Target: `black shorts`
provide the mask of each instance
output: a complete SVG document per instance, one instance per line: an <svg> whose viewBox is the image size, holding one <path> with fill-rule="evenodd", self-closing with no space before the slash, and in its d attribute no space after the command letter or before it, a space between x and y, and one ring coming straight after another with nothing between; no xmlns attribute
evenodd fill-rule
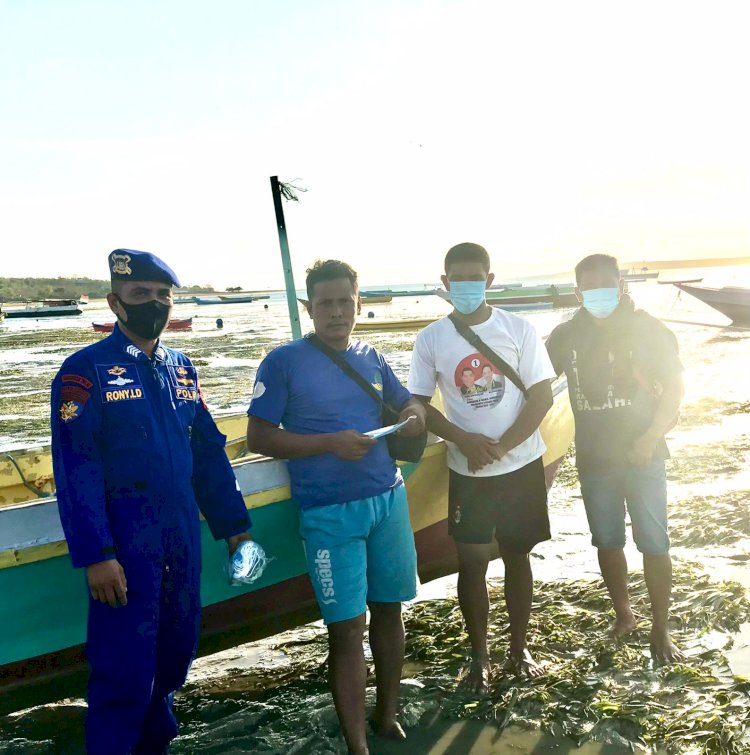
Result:
<svg viewBox="0 0 750 755"><path fill-rule="evenodd" d="M517 553L528 553L538 543L551 538L547 506L547 491L542 459L540 458L510 473L488 477L465 476L450 470L449 481L449 532L456 542L468 544L489 544L495 539L502 548Z"/></svg>

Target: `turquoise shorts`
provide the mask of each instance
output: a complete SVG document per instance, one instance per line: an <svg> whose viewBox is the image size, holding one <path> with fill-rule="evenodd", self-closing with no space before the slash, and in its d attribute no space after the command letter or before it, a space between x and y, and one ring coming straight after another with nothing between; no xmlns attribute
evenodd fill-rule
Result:
<svg viewBox="0 0 750 755"><path fill-rule="evenodd" d="M300 532L304 542L309 574L325 624L348 620L365 613L368 602L394 603L414 599L417 587L415 543L409 517L405 486L401 484L380 495L344 503L310 508L300 512Z"/></svg>

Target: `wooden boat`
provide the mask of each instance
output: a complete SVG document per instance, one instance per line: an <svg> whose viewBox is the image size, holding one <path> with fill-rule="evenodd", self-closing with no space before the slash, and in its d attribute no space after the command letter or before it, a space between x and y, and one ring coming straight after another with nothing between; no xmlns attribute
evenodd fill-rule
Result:
<svg viewBox="0 0 750 755"><path fill-rule="evenodd" d="M523 303L506 302L500 303L493 303L493 306L509 311L534 311L554 308L554 304L549 301L542 301L531 303L527 302Z"/></svg>
<svg viewBox="0 0 750 755"><path fill-rule="evenodd" d="M85 677L83 643L85 635L87 600L81 570L72 570L58 516L56 498L49 497L0 507L0 623L3 629L0 658L0 713L59 698L61 688L72 695L82 690ZM202 581L203 625L199 654L204 654L277 633L319 616L307 573L298 527L296 503L291 499L285 462L254 456L241 456L232 461L236 476L254 521L254 533L273 560L259 582L249 587L229 587L221 569L227 552L224 544L213 542L206 524L202 523L203 562ZM448 479L445 442L436 440L429 445L421 462L401 466L407 485L421 581L428 581L456 570L455 551L446 526ZM548 448L544 459L546 476L550 483L572 439L573 421L565 384L562 380L555 387L555 403L541 427ZM245 426L245 415L222 419L222 430L234 433ZM42 467L50 458L39 449L27 468ZM230 455L241 452L242 438L227 444Z"/></svg>
<svg viewBox="0 0 750 755"><path fill-rule="evenodd" d="M646 266L639 269L633 268L620 270L621 278L626 281L633 282L641 282L650 279L655 279L659 277L659 271L650 271Z"/></svg>
<svg viewBox="0 0 750 755"><path fill-rule="evenodd" d="M380 320L373 318L370 318L357 321L354 327L354 331L396 331L422 329L439 318L415 318L393 319L384 319Z"/></svg>
<svg viewBox="0 0 750 755"><path fill-rule="evenodd" d="M195 304L204 305L231 304L250 303L263 298L269 298L268 296L246 295L221 294L213 296L198 296L194 297Z"/></svg>
<svg viewBox="0 0 750 755"><path fill-rule="evenodd" d="M29 318L58 317L80 315L83 311L79 308L77 300L46 300L39 302L27 302L23 307L18 307L6 308L4 311L7 318Z"/></svg>
<svg viewBox="0 0 750 755"><path fill-rule="evenodd" d="M388 303L392 301L392 296L383 294L384 295L369 295L361 294L361 300L362 304Z"/></svg>
<svg viewBox="0 0 750 755"><path fill-rule="evenodd" d="M387 303L391 301L391 297L387 296L383 296L369 297L361 296L361 303L363 304ZM309 301L306 299L301 297L297 297L297 301L307 308L309 305Z"/></svg>
<svg viewBox="0 0 750 755"><path fill-rule="evenodd" d="M249 295L219 295L218 299L220 299L222 303L230 304L243 303L251 303L255 301L258 297L253 296Z"/></svg>
<svg viewBox="0 0 750 755"><path fill-rule="evenodd" d="M192 329L192 317L188 318L178 319L170 319L165 330L172 331L186 331ZM113 331L115 322L109 322L107 323L92 323L92 326L95 332L102 333L109 333Z"/></svg>
<svg viewBox="0 0 750 755"><path fill-rule="evenodd" d="M750 288L727 286L720 288L705 287L683 282L672 282L678 289L691 295L730 318L733 325L744 327L750 327Z"/></svg>
<svg viewBox="0 0 750 755"><path fill-rule="evenodd" d="M486 291L486 303L504 308L509 304L520 309L529 309L530 305L551 304L553 308L577 306L578 302L575 292L575 284L547 284L536 286L526 286L507 288L496 290L491 288ZM436 289L434 293L445 300L450 302L450 293L444 290Z"/></svg>
<svg viewBox="0 0 750 755"><path fill-rule="evenodd" d="M373 289L361 290L360 294L363 299L381 296L396 298L420 296L429 295L433 293L432 289L426 286L421 290L416 290L396 291L389 289Z"/></svg>

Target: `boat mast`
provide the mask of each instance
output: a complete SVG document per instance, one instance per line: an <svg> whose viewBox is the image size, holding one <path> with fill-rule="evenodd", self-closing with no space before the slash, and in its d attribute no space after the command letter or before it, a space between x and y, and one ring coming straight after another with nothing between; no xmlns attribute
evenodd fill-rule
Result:
<svg viewBox="0 0 750 755"><path fill-rule="evenodd" d="M284 274L287 299L292 335L295 340L301 338L302 334L291 262L288 241L281 197L280 183L277 176L270 177L278 233Z"/></svg>

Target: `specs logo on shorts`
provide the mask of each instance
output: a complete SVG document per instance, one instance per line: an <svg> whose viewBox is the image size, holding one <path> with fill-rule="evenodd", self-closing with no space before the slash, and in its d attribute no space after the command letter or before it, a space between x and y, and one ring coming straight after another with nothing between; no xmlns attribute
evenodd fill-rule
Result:
<svg viewBox="0 0 750 755"><path fill-rule="evenodd" d="M336 603L335 594L333 583L333 574L331 568L330 551L323 549L319 549L316 554L315 563L316 567L315 569L316 575L321 586L321 594L324 599L320 601L325 605Z"/></svg>
<svg viewBox="0 0 750 755"><path fill-rule="evenodd" d="M457 505L454 514L454 522L455 524L459 524L461 520L461 509L460 505Z"/></svg>

